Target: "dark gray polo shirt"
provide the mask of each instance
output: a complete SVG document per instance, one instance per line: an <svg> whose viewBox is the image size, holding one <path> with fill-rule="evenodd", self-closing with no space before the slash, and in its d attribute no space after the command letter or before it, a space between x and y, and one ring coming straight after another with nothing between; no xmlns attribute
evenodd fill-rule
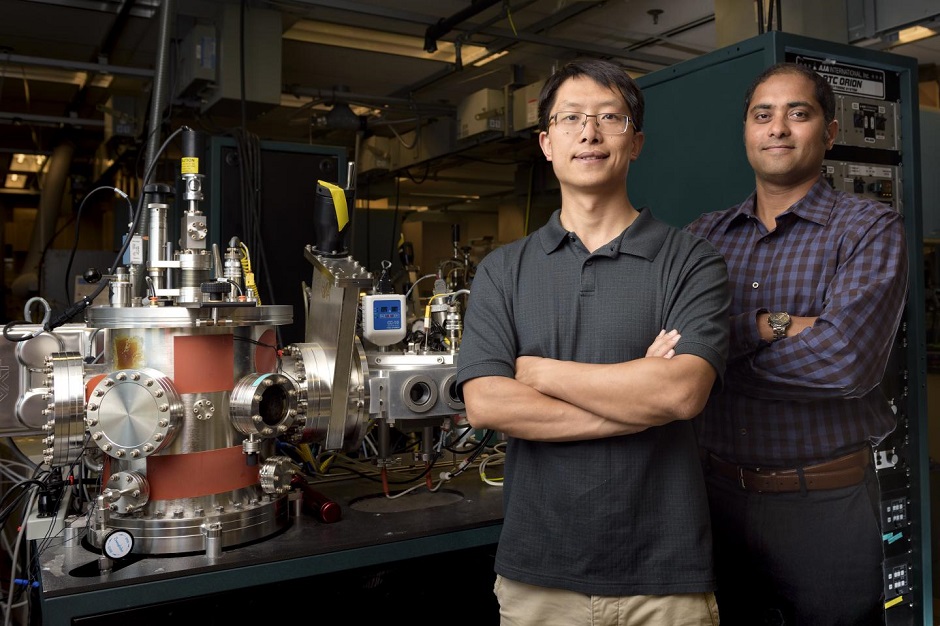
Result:
<svg viewBox="0 0 940 626"><path fill-rule="evenodd" d="M458 384L479 376L513 376L515 357L526 355L593 363L615 363L641 358L660 329L678 329L682 336L675 353L697 355L709 361L721 377L727 352L729 295L725 262L708 242L656 220L645 208L624 233L592 254L560 224L559 211L537 232L490 252L480 263L473 281L457 365ZM522 582L598 595L653 595L710 591L714 589L707 504L692 423L675 422L636 434L591 441L547 443L511 438L507 450L504 489L504 523L496 560L496 573Z"/></svg>

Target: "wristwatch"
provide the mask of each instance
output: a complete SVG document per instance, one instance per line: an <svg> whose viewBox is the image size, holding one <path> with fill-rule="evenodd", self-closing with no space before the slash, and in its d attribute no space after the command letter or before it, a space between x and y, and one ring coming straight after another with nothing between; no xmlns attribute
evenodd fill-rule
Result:
<svg viewBox="0 0 940 626"><path fill-rule="evenodd" d="M789 314L785 312L773 312L769 314L768 323L773 332L773 341L776 341L785 338L787 330L791 323L791 318Z"/></svg>

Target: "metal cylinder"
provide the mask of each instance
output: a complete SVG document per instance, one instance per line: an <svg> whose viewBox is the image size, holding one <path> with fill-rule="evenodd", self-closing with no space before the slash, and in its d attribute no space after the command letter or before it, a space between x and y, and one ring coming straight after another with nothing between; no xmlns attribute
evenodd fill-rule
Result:
<svg viewBox="0 0 940 626"><path fill-rule="evenodd" d="M244 436L234 427L230 416L232 381L274 368L273 346L276 325L290 320L290 308L282 306L228 308L224 324L206 324L202 308L165 306L140 308L97 307L87 312L91 326L108 331L103 364L107 373L91 386L85 411L92 440L110 457L105 481L111 500L97 509L96 536L115 529L125 530L136 538L132 550L139 554L170 554L206 550L216 558L224 547L262 539L289 524L288 504L284 495L264 493L256 470L246 469L248 459L242 448ZM279 378L265 387L260 400L245 401L260 414L282 418L273 425L287 427L296 414L296 391ZM272 440L258 440L252 450L254 458L262 462L275 451ZM226 531L206 537L201 527L211 521ZM84 388L74 399L85 404ZM255 374L256 379L268 380L263 374Z"/></svg>
<svg viewBox="0 0 940 626"><path fill-rule="evenodd" d="M233 248L228 248L225 256L223 273L224 277L236 283L239 287L243 287L242 276L242 269L239 250Z"/></svg>
<svg viewBox="0 0 940 626"><path fill-rule="evenodd" d="M222 525L218 522L208 522L202 525L202 530L205 537L205 550L207 558L212 559L216 559L221 556L222 548Z"/></svg>
<svg viewBox="0 0 940 626"><path fill-rule="evenodd" d="M182 250L179 257L180 267L179 296L177 300L181 303L196 303L202 301L201 284L212 280L211 271L212 260L211 255L208 251L188 250Z"/></svg>
<svg viewBox="0 0 940 626"><path fill-rule="evenodd" d="M157 267L162 258L167 238L167 231L166 216L170 205L159 203L151 203L146 206L150 216L149 229L149 268Z"/></svg>
<svg viewBox="0 0 940 626"><path fill-rule="evenodd" d="M98 565L99 573L104 574L110 573L112 569L113 565L113 560L103 554L98 557Z"/></svg>
<svg viewBox="0 0 940 626"><path fill-rule="evenodd" d="M132 287L129 276L125 267L122 266L117 268L115 274L111 279L110 283L111 295L111 307L127 307L132 306Z"/></svg>

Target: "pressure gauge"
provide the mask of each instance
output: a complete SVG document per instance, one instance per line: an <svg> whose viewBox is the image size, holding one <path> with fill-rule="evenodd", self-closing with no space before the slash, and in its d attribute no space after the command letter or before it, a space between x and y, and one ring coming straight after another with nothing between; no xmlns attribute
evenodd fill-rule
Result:
<svg viewBox="0 0 940 626"><path fill-rule="evenodd" d="M128 531L120 529L115 529L106 536L103 547L105 555L113 559L120 559L125 557L132 552L134 542L134 538Z"/></svg>

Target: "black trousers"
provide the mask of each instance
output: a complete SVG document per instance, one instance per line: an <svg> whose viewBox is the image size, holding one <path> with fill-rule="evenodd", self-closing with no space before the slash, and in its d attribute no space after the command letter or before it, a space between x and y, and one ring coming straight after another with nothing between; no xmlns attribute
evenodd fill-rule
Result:
<svg viewBox="0 0 940 626"><path fill-rule="evenodd" d="M715 563L718 582L717 601L722 626L863 626L884 624L883 542L880 527L880 492L874 469L869 465L864 483L842 489L773 494L746 492L734 481L705 472L711 512Z"/></svg>

